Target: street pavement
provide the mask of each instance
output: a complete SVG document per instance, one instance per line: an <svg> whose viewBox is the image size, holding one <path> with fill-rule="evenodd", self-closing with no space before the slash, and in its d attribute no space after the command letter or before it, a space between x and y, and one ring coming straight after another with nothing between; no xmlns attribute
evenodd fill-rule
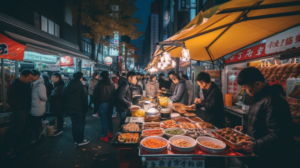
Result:
<svg viewBox="0 0 300 168"><path fill-rule="evenodd" d="M74 167L83 168L118 168L118 152L115 148L110 145L111 141L105 143L100 141L101 133L101 129L100 118L92 117L92 109L87 114L86 120L85 133L85 139L92 141L87 145L80 147L75 147L72 136L71 121L69 117L65 117L66 127L64 127L63 134L55 137L46 137L42 142L32 145L27 146L20 151L11 151L7 152L4 156L1 156L0 163L1 168L62 168L70 168ZM118 128L119 122L119 117L113 118L114 134L115 134Z"/></svg>

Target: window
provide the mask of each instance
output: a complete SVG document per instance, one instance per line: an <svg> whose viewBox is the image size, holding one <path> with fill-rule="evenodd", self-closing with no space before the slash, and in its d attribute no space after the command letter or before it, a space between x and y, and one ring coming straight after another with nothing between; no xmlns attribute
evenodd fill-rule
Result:
<svg viewBox="0 0 300 168"><path fill-rule="evenodd" d="M48 33L57 37L61 36L60 35L60 29L59 25L50 20L44 16L41 15L35 12L34 13L34 23L35 27L39 28L44 31Z"/></svg>
<svg viewBox="0 0 300 168"><path fill-rule="evenodd" d="M196 9L191 8L190 11L190 21L192 21L196 16Z"/></svg>
<svg viewBox="0 0 300 168"><path fill-rule="evenodd" d="M91 48L91 44L85 41L82 41L82 45L83 51L88 52L86 53L91 53L92 49Z"/></svg>
<svg viewBox="0 0 300 168"><path fill-rule="evenodd" d="M72 12L70 8L66 7L65 10L65 22L70 25L72 26Z"/></svg>

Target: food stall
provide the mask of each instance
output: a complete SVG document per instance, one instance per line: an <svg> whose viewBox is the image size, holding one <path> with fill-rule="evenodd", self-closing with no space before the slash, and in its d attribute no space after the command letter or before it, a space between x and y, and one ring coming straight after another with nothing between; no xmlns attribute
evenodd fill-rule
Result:
<svg viewBox="0 0 300 168"><path fill-rule="evenodd" d="M152 98L142 97L138 106L131 106L131 111L132 117L127 117L124 125L119 130L112 140L111 144L119 150L119 167L141 167L139 166L156 168L165 167L203 167L214 164L221 164L227 167L229 158L248 157L257 157L257 155L245 152L241 150L243 145L239 141L253 140L252 138L235 130L228 128L219 129L209 123L205 122L194 113L197 110L179 103L175 103L158 93L157 98ZM220 163L210 162L211 159L219 159L223 162ZM232 138L227 139L229 136Z"/></svg>

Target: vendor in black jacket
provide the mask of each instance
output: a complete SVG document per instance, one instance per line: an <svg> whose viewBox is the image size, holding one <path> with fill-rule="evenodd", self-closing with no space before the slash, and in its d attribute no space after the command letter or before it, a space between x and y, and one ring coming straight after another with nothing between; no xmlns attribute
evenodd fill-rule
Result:
<svg viewBox="0 0 300 168"><path fill-rule="evenodd" d="M225 126L224 109L223 95L219 87L213 82L211 82L210 76L208 73L202 72L200 73L199 73L196 79L197 82L199 86L203 89L204 99L200 99L198 94L198 98L195 98L195 104L191 106L195 107L197 106L198 108L203 107L205 107L205 115L203 119L206 122L208 122L214 125L219 128L223 128Z"/></svg>
<svg viewBox="0 0 300 168"><path fill-rule="evenodd" d="M60 74L59 73L55 73L52 75L52 79L54 83L54 88L51 94L49 99L50 101L50 110L57 118L57 131L55 131L53 136L55 136L59 135L63 133L63 122L64 124L63 113L64 113L62 105L62 91L65 85L64 81L62 79Z"/></svg>
<svg viewBox="0 0 300 168"><path fill-rule="evenodd" d="M294 162L295 155L293 141L293 128L292 119L289 107L289 105L283 96L279 93L280 91L274 89L267 84L261 72L255 68L251 67L245 69L240 72L237 78L238 83L252 98L248 114L248 124L243 126L237 126L236 129L244 132L255 139L253 142L251 141L242 142L246 145L242 148L246 151L256 154L260 156L255 160L245 162L250 167L288 167L286 168L297 167Z"/></svg>
<svg viewBox="0 0 300 168"><path fill-rule="evenodd" d="M122 126L125 122L126 117L129 111L129 109L132 104L132 89L130 86L131 84L136 83L136 73L132 71L131 71L127 73L127 78L121 77L118 84L119 86L116 92L116 110L119 112L120 116L120 125L118 126Z"/></svg>

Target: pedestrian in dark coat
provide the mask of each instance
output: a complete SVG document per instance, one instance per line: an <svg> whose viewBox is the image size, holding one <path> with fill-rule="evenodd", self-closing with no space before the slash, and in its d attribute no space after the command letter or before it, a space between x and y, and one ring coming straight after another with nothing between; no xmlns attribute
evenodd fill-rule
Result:
<svg viewBox="0 0 300 168"><path fill-rule="evenodd" d="M54 83L54 89L50 96L50 110L57 118L57 130L55 131L53 136L57 136L63 133L63 128L64 120L63 116L64 110L63 112L62 95L62 91L65 85L64 81L62 79L60 74L59 73L55 73L52 75L52 79Z"/></svg>
<svg viewBox="0 0 300 168"><path fill-rule="evenodd" d="M72 123L72 128L74 143L80 146L88 144L90 141L84 139L85 119L86 115L85 115L88 109L88 99L87 94L84 87L82 83L83 77L83 73L81 72L78 72L74 73L73 78L68 84L64 86L62 93L63 99L62 98L62 103L64 107L64 111L66 111L69 115L71 119Z"/></svg>
<svg viewBox="0 0 300 168"><path fill-rule="evenodd" d="M254 141L249 141L243 142L245 146L243 148L245 151L259 155L257 159L244 162L250 167L289 167L287 168L295 167L299 167L299 163L296 164L297 158L298 157L295 152L295 147L293 139L293 124L288 102L285 99L280 93L284 93L282 91L278 91L277 87L271 87L266 83L263 75L258 69L250 67L243 70L238 74L237 80L238 84L242 86L252 99L250 103L250 106L248 114L248 124L243 126L237 126L236 129L244 132L255 139Z"/></svg>
<svg viewBox="0 0 300 168"><path fill-rule="evenodd" d="M175 90L174 91L173 96L170 97L171 100L175 103L175 102L180 103L187 105L188 105L188 92L186 86L185 80L181 79L179 75L178 74L175 74L172 76L172 80L174 84L176 84Z"/></svg>
<svg viewBox="0 0 300 168"><path fill-rule="evenodd" d="M203 120L212 124L219 128L223 128L225 126L224 105L223 99L223 95L219 87L213 82L211 82L209 74L204 72L200 72L202 73L199 73L196 79L197 82L199 86L203 89L204 95L204 99L200 99L199 94L195 100L196 105L192 105L195 107L199 108L203 107L205 108Z"/></svg>
<svg viewBox="0 0 300 168"><path fill-rule="evenodd" d="M165 82L164 77L164 73L160 73L159 76L158 80L159 84L159 89L162 90L162 88L166 87L164 85Z"/></svg>
<svg viewBox="0 0 300 168"><path fill-rule="evenodd" d="M130 116L129 109L132 104L132 88L129 86L133 83L136 83L136 73L132 71L131 71L127 73L127 78L121 77L118 84L119 86L116 92L116 97L117 111L119 112L120 116L120 125L118 126L122 126L125 122L126 116Z"/></svg>

